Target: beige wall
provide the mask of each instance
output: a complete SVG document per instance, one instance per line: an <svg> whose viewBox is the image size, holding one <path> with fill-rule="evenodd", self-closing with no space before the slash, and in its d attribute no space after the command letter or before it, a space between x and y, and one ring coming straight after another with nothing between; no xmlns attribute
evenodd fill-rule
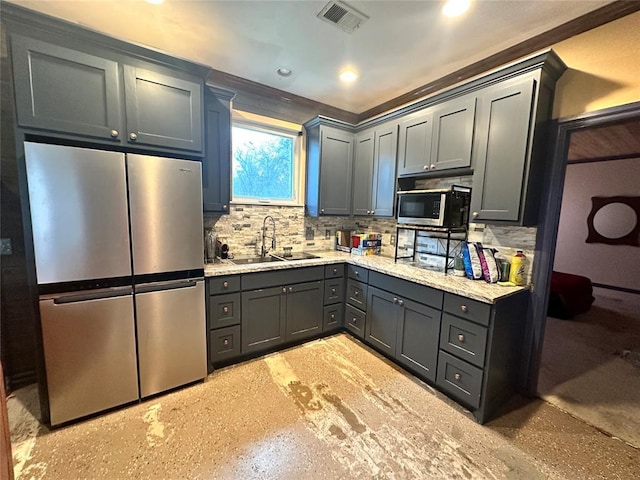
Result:
<svg viewBox="0 0 640 480"><path fill-rule="evenodd" d="M564 118L610 107L640 101L640 11L551 46L569 67L557 83L553 114L553 118Z"/></svg>

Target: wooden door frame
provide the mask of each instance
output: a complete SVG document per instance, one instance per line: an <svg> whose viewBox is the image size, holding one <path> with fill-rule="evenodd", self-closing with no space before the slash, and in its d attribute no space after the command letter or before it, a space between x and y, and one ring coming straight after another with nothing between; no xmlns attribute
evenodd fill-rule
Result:
<svg viewBox="0 0 640 480"><path fill-rule="evenodd" d="M553 121L551 128L549 159L541 199L539 220L536 240L535 263L532 279L532 288L523 348L523 359L521 367L521 382L520 387L523 393L537 397L537 387L547 315L551 275L553 268L568 154L572 134L577 131L624 121L640 117L640 101L624 105L603 109L577 116Z"/></svg>

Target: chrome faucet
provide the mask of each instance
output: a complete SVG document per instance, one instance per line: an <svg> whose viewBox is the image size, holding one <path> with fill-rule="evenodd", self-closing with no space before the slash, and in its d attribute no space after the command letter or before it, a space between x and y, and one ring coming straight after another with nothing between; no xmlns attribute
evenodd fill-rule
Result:
<svg viewBox="0 0 640 480"><path fill-rule="evenodd" d="M276 248L276 228L275 221L273 217L268 215L263 219L262 234L261 256L265 257L269 250ZM267 221L270 220L272 227L272 231L270 236L267 235ZM270 237L271 243L270 247L266 247L266 239Z"/></svg>

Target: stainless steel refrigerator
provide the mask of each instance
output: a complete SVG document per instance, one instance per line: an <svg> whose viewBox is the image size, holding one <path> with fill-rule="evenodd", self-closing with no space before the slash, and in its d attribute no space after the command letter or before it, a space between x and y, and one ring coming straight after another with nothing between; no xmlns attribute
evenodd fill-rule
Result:
<svg viewBox="0 0 640 480"><path fill-rule="evenodd" d="M203 263L201 164L194 161L26 142L25 157L36 269L40 299L40 315L50 423L56 425L117 406L204 378L206 374L206 338Z"/></svg>

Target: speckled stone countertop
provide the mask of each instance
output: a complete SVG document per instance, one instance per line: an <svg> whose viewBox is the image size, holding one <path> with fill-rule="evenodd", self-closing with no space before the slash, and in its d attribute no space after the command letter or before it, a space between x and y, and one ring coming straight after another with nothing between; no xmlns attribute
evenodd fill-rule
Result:
<svg viewBox="0 0 640 480"><path fill-rule="evenodd" d="M312 259L259 263L243 265L235 265L228 261L223 260L213 264L206 264L204 269L206 277L277 270L340 263L344 262L413 282L463 296L486 303L493 304L499 299L524 290L527 287L505 287L487 283L483 280L470 280L465 277L459 277L425 269L400 262L396 263L392 258L381 256L353 256L348 253L333 251L313 251L312 253L320 258Z"/></svg>

